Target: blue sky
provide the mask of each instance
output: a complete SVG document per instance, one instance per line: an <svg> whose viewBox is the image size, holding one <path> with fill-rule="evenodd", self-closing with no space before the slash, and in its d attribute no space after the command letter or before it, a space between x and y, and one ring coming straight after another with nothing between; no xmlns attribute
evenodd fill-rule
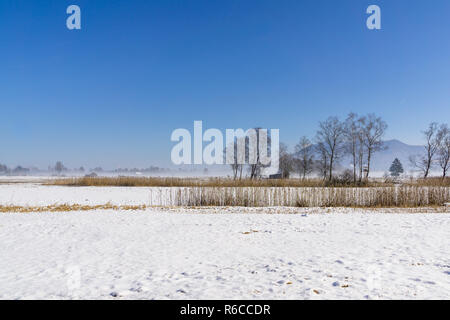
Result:
<svg viewBox="0 0 450 320"><path fill-rule="evenodd" d="M168 166L172 145L170 134L176 128L192 129L194 120L203 120L204 126L222 129L255 127L280 128L280 139L292 147L301 135L314 136L318 122L330 115L344 116L351 111L363 114L374 111L390 124L386 138L396 138L411 144L421 143L420 131L431 121L450 122L450 25L450 0L383 1L343 0L277 0L205 0L89 1L75 0L36 1L0 0L0 163L45 167L59 159L69 167L101 165L106 168L158 165ZM382 12L382 30L372 32L366 28L366 8L371 4L380 5ZM66 29L66 8L71 4L80 5L82 13L82 30Z"/></svg>

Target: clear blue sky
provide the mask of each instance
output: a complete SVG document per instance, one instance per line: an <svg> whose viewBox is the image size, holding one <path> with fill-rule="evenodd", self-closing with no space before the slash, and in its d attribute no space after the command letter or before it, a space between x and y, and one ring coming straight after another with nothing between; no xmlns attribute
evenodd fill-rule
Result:
<svg viewBox="0 0 450 320"><path fill-rule="evenodd" d="M44 167L61 159L68 167L100 165L107 168L156 165L168 166L172 145L170 134L176 128L192 128L194 120L204 120L204 126L222 129L255 127L279 128L281 139L292 147L301 135L314 136L318 122L330 115L344 116L351 111L362 113L375 112L389 123L387 138L396 138L411 144L421 143L420 131L431 121L450 122L450 0L383 1L375 0L291 0L189 0L181 1L163 0L129 1L123 0L93 1L73 0L36 1L0 0L0 163ZM371 31L366 28L366 8L371 4L380 5L382 12L382 31ZM82 12L82 30L66 29L66 7L71 4L80 5Z"/></svg>

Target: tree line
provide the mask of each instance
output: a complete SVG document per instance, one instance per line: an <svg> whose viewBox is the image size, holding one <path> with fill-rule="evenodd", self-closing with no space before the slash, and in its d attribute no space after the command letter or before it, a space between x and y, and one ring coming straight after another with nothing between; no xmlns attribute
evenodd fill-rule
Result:
<svg viewBox="0 0 450 320"><path fill-rule="evenodd" d="M425 150L424 154L412 156L409 159L411 165L423 174L423 178L425 179L429 176L432 169L435 168L439 168L442 173L442 177L445 178L450 168L450 130L448 124L440 124L433 122L429 124L427 129L422 132L425 142L424 146Z"/></svg>
<svg viewBox="0 0 450 320"><path fill-rule="evenodd" d="M295 171L303 179L315 171L325 180L332 181L335 177L335 171L343 157L350 156L352 165L352 172L344 171L343 176L354 183L359 183L368 178L371 170L371 162L375 153L384 149L383 141L382 139L388 127L385 121L381 117L371 114L360 116L355 113L349 113L345 120L340 120L337 116L332 116L324 121L319 122L319 127L313 140L305 136L301 137L299 141L295 146L295 150L291 154L287 152L287 148L283 145L280 155L280 167L283 177L289 177L290 173Z"/></svg>
<svg viewBox="0 0 450 320"><path fill-rule="evenodd" d="M318 129L313 139L303 135L294 148L293 153L289 152L286 144L280 142L280 172L277 178L289 178L294 171L301 179L305 179L313 173L317 174L326 181L331 181L338 178L358 184L368 180L371 170L372 161L375 154L386 149L383 141L388 125L382 118L372 113L361 116L352 112L343 121L334 115L319 123ZM432 168L439 167L442 171L442 177L446 177L450 164L450 131L447 124L438 124L433 122L423 133L425 153L409 158L413 167L423 172L423 177L427 179ZM231 165L234 179L242 179L244 166L236 157L239 139L236 139L234 144L235 152L235 161ZM259 163L248 165L249 179L261 178L264 166ZM343 157L351 158L351 169L344 170L338 177L336 173ZM244 144L247 157L247 138L240 138L245 139Z"/></svg>

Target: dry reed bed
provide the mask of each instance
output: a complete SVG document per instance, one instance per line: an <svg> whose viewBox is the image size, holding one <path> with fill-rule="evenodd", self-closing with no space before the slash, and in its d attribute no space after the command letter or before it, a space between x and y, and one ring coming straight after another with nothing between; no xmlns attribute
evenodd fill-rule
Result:
<svg viewBox="0 0 450 320"><path fill-rule="evenodd" d="M80 211L103 210L144 210L148 207L144 205L126 205L120 206L114 205L107 203L109 204L97 205L90 205L68 204L58 204L46 206L28 206L0 205L0 213L21 213L44 212L57 212Z"/></svg>
<svg viewBox="0 0 450 320"><path fill-rule="evenodd" d="M408 207L435 206L442 206L450 200L450 188L443 187L396 186L398 187L358 188L326 188L260 187L194 187L150 188L150 205L165 206L185 206L189 207L212 206L268 207L278 206L291 207Z"/></svg>
<svg viewBox="0 0 450 320"><path fill-rule="evenodd" d="M450 187L450 178L448 177L444 178L440 177L430 177L426 179L421 178L417 179L410 179L408 180L403 182L403 185L414 186L418 186L439 187Z"/></svg>
<svg viewBox="0 0 450 320"><path fill-rule="evenodd" d="M89 177L67 178L53 179L43 184L49 185L72 186L92 186L155 187L298 187L365 187L394 187L394 185L432 187L450 187L450 178L443 179L441 178L416 179L404 180L400 182L394 183L394 181L379 179L360 182L362 183L345 182L340 180L326 181L322 179L248 179L236 180L229 178L212 177L210 178L188 178L166 177L142 177L121 176L117 177Z"/></svg>
<svg viewBox="0 0 450 320"><path fill-rule="evenodd" d="M92 177L68 178L54 179L43 184L48 185L71 186L110 186L133 187L325 187L329 186L338 187L349 187L351 184L334 181L335 182L328 182L321 179L309 179L305 180L297 179L250 179L234 180L230 178L196 178L156 177L140 177L120 176L118 177ZM360 183L361 187L394 186L390 183L374 181Z"/></svg>
<svg viewBox="0 0 450 320"><path fill-rule="evenodd" d="M163 206L231 206L254 207L280 206L291 207L406 207L441 206L450 200L450 179L434 178L403 181L399 186L389 182L374 181L366 182L361 185L354 186L334 181L332 185L319 179L300 180L296 179L265 179L253 180L249 179L235 180L227 178L185 178L135 177L121 176L119 177L96 177L66 178L49 181L47 185L74 186L114 186L137 187L150 187L150 205Z"/></svg>

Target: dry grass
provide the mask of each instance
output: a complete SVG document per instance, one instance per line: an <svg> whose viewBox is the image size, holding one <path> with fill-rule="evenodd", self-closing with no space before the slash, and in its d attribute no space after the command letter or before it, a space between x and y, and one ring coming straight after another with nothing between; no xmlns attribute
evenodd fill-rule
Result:
<svg viewBox="0 0 450 320"><path fill-rule="evenodd" d="M435 177L424 179L412 179L395 183L389 180L384 182L382 179L374 179L357 183L342 181L338 179L331 181L325 181L321 179L248 179L234 180L230 178L197 178L157 177L140 177L121 176L117 177L93 177L65 178L55 179L43 183L47 185L72 186L116 186L139 187L298 187L358 187L362 188L373 187L392 187L396 185L409 186L434 187L450 187L450 177L445 178Z"/></svg>
<svg viewBox="0 0 450 320"><path fill-rule="evenodd" d="M97 205L88 205L70 204L66 204L43 206L8 206L0 205L0 213L21 213L44 212L57 212L80 211L103 210L126 210L124 211L133 210L144 210L148 207L144 205L135 205L137 206L130 205L118 206L114 205L107 203L109 204Z"/></svg>
<svg viewBox="0 0 450 320"><path fill-rule="evenodd" d="M442 177L430 177L432 178L422 179L412 179L407 182L403 183L406 185L413 186L418 186L439 187L450 187L450 177L446 177L444 180Z"/></svg>
<svg viewBox="0 0 450 320"><path fill-rule="evenodd" d="M262 187L191 187L169 188L156 188L150 189L151 205L200 207L205 206L228 206L251 207L348 207L371 208L401 207L406 208L432 206L442 206L450 200L450 187L436 187L398 186L396 187L361 188L343 188L323 187L304 188L278 187L274 188Z"/></svg>
<svg viewBox="0 0 450 320"><path fill-rule="evenodd" d="M111 186L134 187L370 187L393 186L393 183L388 183L376 181L365 182L355 185L351 183L336 181L330 182L319 179L309 179L305 180L297 179L249 179L235 180L228 178L179 178L171 177L167 178L153 177L135 177L121 176L119 177L92 177L70 178L55 179L45 183L48 185L71 186Z"/></svg>
<svg viewBox="0 0 450 320"><path fill-rule="evenodd" d="M361 185L352 186L338 181L330 185L322 180L316 179L305 180L293 179L267 180L269 179L253 180L248 179L240 180L234 180L227 178L211 178L207 179L195 178L122 177L84 177L82 178L68 178L53 180L45 183L49 185L70 186L116 186L139 187L156 187L149 190L152 205L200 207L205 206L225 206L258 207L276 206L289 207L351 207L370 208L393 207L408 208L430 206L441 206L450 201L450 194L449 179L434 178L405 181L401 184L386 183L381 181L371 181Z"/></svg>

